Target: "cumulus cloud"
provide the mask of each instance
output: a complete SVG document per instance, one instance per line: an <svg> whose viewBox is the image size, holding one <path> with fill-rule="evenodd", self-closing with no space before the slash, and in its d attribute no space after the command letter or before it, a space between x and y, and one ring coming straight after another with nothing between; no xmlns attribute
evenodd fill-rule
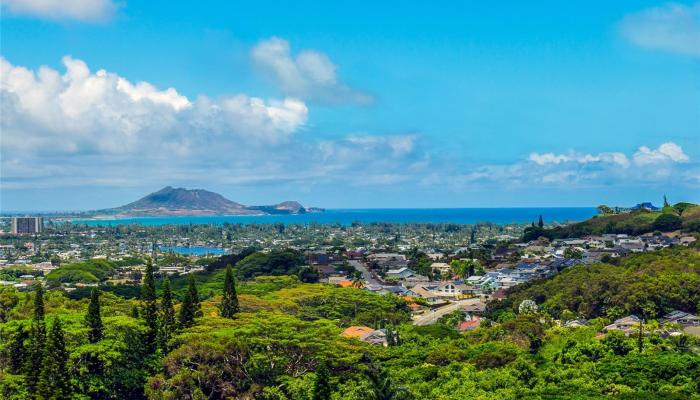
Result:
<svg viewBox="0 0 700 400"><path fill-rule="evenodd" d="M13 14L28 16L48 20L72 20L84 22L104 22L110 20L114 15L120 6L112 0L2 0L2 6L8 11Z"/></svg>
<svg viewBox="0 0 700 400"><path fill-rule="evenodd" d="M26 151L31 149L55 153L131 154L166 144L173 152L182 153L215 140L277 143L285 141L306 123L308 109L302 101L291 98L267 101L241 94L212 99L202 96L192 101L172 87L161 91L148 82L133 83L116 74L101 69L92 74L85 62L67 56L63 58L65 74L45 66L33 71L0 58L2 109L3 149Z"/></svg>
<svg viewBox="0 0 700 400"><path fill-rule="evenodd" d="M646 146L641 146L633 157L635 164L640 165L658 164L662 163L673 162L680 163L689 161L689 157L686 155L681 147L674 143L669 142L661 144L657 149L651 149Z"/></svg>
<svg viewBox="0 0 700 400"><path fill-rule="evenodd" d="M365 104L372 101L372 97L360 91L351 88L341 82L337 74L337 67L326 54L313 50L301 50L296 56L292 55L289 42L281 38L274 37L258 43L251 51L251 57L255 65L265 73L271 76L285 94L314 101L330 103L348 103Z"/></svg>
<svg viewBox="0 0 700 400"><path fill-rule="evenodd" d="M531 153L527 160L540 166L566 164L593 164L597 163L606 164L613 164L627 169L633 163L638 166L665 163L677 163L688 162L689 158L680 146L672 142L662 143L657 149L651 149L646 146L642 146L633 154L631 163L629 158L623 153L619 152L613 152L594 154L584 154L571 151L565 154L545 153Z"/></svg>
<svg viewBox="0 0 700 400"><path fill-rule="evenodd" d="M671 142L660 144L656 149L641 145L631 156L620 152L609 152L590 154L573 151L566 153L532 153L523 161L510 164L496 164L465 167L466 172L457 172L451 175L443 174L443 180L438 176L430 176L428 182L433 184L442 183L454 188L483 187L495 187L512 189L540 187L545 188L572 188L595 187L602 188L617 185L629 186L674 185L697 186L700 182L698 178L698 163L692 161L678 144Z"/></svg>
<svg viewBox="0 0 700 400"><path fill-rule="evenodd" d="M632 43L641 47L695 57L700 57L700 2L689 5L674 3L669 3L661 6L643 10L625 17L621 24L622 34Z"/></svg>
<svg viewBox="0 0 700 400"><path fill-rule="evenodd" d="M92 71L84 61L66 56L62 62L66 70L43 67L33 70L0 58L2 185L4 190L32 188L84 186L154 186L162 184L205 185L210 181L217 184L256 185L274 184L307 185L344 183L351 185L380 185L414 178L427 166L425 156L416 147L417 136L413 134L374 135L362 133L349 134L335 139L324 139L296 134L307 129L308 108L304 102L292 97L264 100L244 93L213 98L203 95L192 99L174 88L160 88L148 82L133 82L113 72L102 70Z"/></svg>

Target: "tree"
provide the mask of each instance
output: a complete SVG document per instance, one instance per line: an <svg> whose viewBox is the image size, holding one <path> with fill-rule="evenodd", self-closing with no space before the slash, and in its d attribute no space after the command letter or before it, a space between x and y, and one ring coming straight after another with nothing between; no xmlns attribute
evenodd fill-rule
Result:
<svg viewBox="0 0 700 400"><path fill-rule="evenodd" d="M519 315L520 314L536 314L538 311L538 307L536 303L532 300L526 299L521 302L518 308Z"/></svg>
<svg viewBox="0 0 700 400"><path fill-rule="evenodd" d="M41 283L35 283L34 312L34 319L37 321L44 321L45 311L44 300L43 295L44 297L44 292L43 287Z"/></svg>
<svg viewBox="0 0 700 400"><path fill-rule="evenodd" d="M25 346L25 342L30 338L23 324L18 324L9 346L10 363L9 368L11 373L15 374L19 374L22 372L22 368L27 356L27 349Z"/></svg>
<svg viewBox="0 0 700 400"><path fill-rule="evenodd" d="M543 228L544 227L544 223L542 215L539 216L538 226L539 228Z"/></svg>
<svg viewBox="0 0 700 400"><path fill-rule="evenodd" d="M88 339L90 343L97 343L102 339L104 335L100 309L100 302L99 298L100 294L98 289L94 288L91 293L90 301L85 319L85 321L89 329L88 334Z"/></svg>
<svg viewBox="0 0 700 400"><path fill-rule="evenodd" d="M391 400L406 399L410 397L404 388L396 388L387 371L379 364L373 364L369 369L367 374L371 385L371 389L367 398L373 400Z"/></svg>
<svg viewBox="0 0 700 400"><path fill-rule="evenodd" d="M583 255L582 251L580 249L573 247L568 247L564 250L563 257L569 259L582 259Z"/></svg>
<svg viewBox="0 0 700 400"><path fill-rule="evenodd" d="M146 266L142 289L141 293L143 305L142 306L142 315L146 323L147 331L145 336L147 350L151 353L155 352L157 345L158 323L158 310L153 265L149 262Z"/></svg>
<svg viewBox="0 0 700 400"><path fill-rule="evenodd" d="M682 224L681 218L673 214L668 213L664 213L657 217L655 221L653 222L652 227L655 230L666 232L677 230L681 228Z"/></svg>
<svg viewBox="0 0 700 400"><path fill-rule="evenodd" d="M38 391L40 398L55 400L67 400L72 398L72 394L70 378L67 372L66 365L68 361L68 352L65 345L64 335L60 319L56 318L53 322L47 338L43 365L38 386Z"/></svg>
<svg viewBox="0 0 700 400"><path fill-rule="evenodd" d="M44 318L45 313L43 296L44 292L41 283L35 284L34 311L34 318L32 323L27 361L25 367L26 384L28 391L32 396L36 395L43 364L46 333Z"/></svg>
<svg viewBox="0 0 700 400"><path fill-rule="evenodd" d="M175 329L176 322L175 319L175 313L173 305L172 293L169 278L165 276L161 285L162 291L160 309L159 340L160 346L164 354L167 353L167 345Z"/></svg>
<svg viewBox="0 0 700 400"><path fill-rule="evenodd" d="M188 275L188 288L184 298L180 309L179 320L180 326L184 328L192 326L196 317L201 316L201 307L198 293L193 273Z"/></svg>
<svg viewBox="0 0 700 400"><path fill-rule="evenodd" d="M9 312L19 303L19 297L15 288L11 287L2 287L0 290L0 323L7 322Z"/></svg>
<svg viewBox="0 0 700 400"><path fill-rule="evenodd" d="M620 356L624 356L632 350L633 346L628 342L627 338L624 333L620 331L615 330L607 333L605 337L601 342L604 346L614 354Z"/></svg>
<svg viewBox="0 0 700 400"><path fill-rule="evenodd" d="M329 378L329 372L325 360L319 363L316 369L316 376L314 382L313 395L312 400L330 400L332 392L330 385Z"/></svg>
<svg viewBox="0 0 700 400"><path fill-rule="evenodd" d="M663 200L663 207L670 207L670 205L667 199L667 197L664 193Z"/></svg>
<svg viewBox="0 0 700 400"><path fill-rule="evenodd" d="M220 306L220 315L225 318L233 318L239 311L239 305L235 285L235 280L230 263L226 268L223 294Z"/></svg>
<svg viewBox="0 0 700 400"><path fill-rule="evenodd" d="M475 274L478 271L476 270L481 268L480 264L477 260L471 259L464 260L453 260L450 264L451 268L459 278L467 278Z"/></svg>
<svg viewBox="0 0 700 400"><path fill-rule="evenodd" d="M600 214L607 215L611 215L617 213L612 208L606 205L599 205L597 208L597 209Z"/></svg>

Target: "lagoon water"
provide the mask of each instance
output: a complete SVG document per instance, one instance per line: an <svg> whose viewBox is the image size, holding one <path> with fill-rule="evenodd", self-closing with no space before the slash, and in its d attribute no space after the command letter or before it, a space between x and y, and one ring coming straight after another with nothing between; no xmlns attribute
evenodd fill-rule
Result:
<svg viewBox="0 0 700 400"><path fill-rule="evenodd" d="M210 255L221 255L226 254L226 250L221 248L213 247L207 247L197 246L191 247L169 246L159 246L159 250L165 252L172 251L180 254L189 255L195 255L199 256Z"/></svg>
<svg viewBox="0 0 700 400"><path fill-rule="evenodd" d="M498 224L519 223L527 223L538 220L541 214L546 222L571 222L585 220L597 214L597 209L593 207L571 207L567 208L448 208L426 209L329 209L324 212L294 215L234 216L206 216L144 217L92 220L75 220L71 222L95 226L133 224L152 226L175 224L265 224L272 223L295 224L332 224L349 225L354 222L369 223L377 222L400 223L441 223L472 224L480 222L489 222Z"/></svg>

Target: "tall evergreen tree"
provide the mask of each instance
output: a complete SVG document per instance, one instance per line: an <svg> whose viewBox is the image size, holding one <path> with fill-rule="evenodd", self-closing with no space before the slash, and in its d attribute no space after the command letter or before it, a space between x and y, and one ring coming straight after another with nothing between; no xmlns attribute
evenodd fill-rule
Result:
<svg viewBox="0 0 700 400"><path fill-rule="evenodd" d="M145 340L147 350L151 353L155 352L157 346L158 324L158 309L153 265L151 262L147 263L141 292L143 305L142 315L146 323L147 330Z"/></svg>
<svg viewBox="0 0 700 400"><path fill-rule="evenodd" d="M230 263L226 269L223 294L220 306L220 313L223 318L233 318L239 311L239 305L235 285L235 280Z"/></svg>
<svg viewBox="0 0 700 400"><path fill-rule="evenodd" d="M44 364L40 376L38 387L39 398L55 400L68 400L72 398L72 393L70 379L66 369L66 365L68 361L68 352L66 349L64 335L61 322L56 318L53 322L46 341L45 354L43 362Z"/></svg>
<svg viewBox="0 0 700 400"><path fill-rule="evenodd" d="M313 394L312 400L330 400L332 392L330 385L329 378L329 372L325 360L319 363L316 369L316 376L314 381Z"/></svg>
<svg viewBox="0 0 700 400"><path fill-rule="evenodd" d="M100 304L99 298L100 294L98 289L94 288L91 293L90 301L85 319L85 321L89 329L88 334L88 339L90 343L98 343L103 337L103 325L101 317Z"/></svg>
<svg viewBox="0 0 700 400"><path fill-rule="evenodd" d="M44 352L46 336L46 331L44 319L45 312L43 295L44 295L43 287L39 282L35 286L34 309L34 318L32 323L28 349L27 360L25 366L26 386L31 397L34 398L38 395L37 390L43 365Z"/></svg>
<svg viewBox="0 0 700 400"><path fill-rule="evenodd" d="M41 283L37 283L33 286L35 287L34 308L34 320L39 321L44 321L45 314L44 297L44 291L43 287Z"/></svg>
<svg viewBox="0 0 700 400"><path fill-rule="evenodd" d="M23 364L27 357L27 349L25 343L29 338L29 336L23 324L18 324L9 346L10 363L9 368L10 372L14 374L21 374L22 372Z"/></svg>
<svg viewBox="0 0 700 400"><path fill-rule="evenodd" d="M195 317L201 316L201 307L198 293L193 273L188 275L188 289L183 300L180 310L179 321L181 328L193 326Z"/></svg>
<svg viewBox="0 0 700 400"><path fill-rule="evenodd" d="M175 329L176 325L171 286L168 278L166 274L161 285L162 293L161 298L159 324L159 344L164 354L168 352L167 345Z"/></svg>
<svg viewBox="0 0 700 400"><path fill-rule="evenodd" d="M542 228L544 227L544 223L542 215L539 216L538 227Z"/></svg>

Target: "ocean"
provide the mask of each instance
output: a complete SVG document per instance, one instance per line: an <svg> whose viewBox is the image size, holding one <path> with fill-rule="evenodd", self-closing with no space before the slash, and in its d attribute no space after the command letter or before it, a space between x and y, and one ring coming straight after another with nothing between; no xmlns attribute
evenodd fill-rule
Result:
<svg viewBox="0 0 700 400"><path fill-rule="evenodd" d="M89 219L76 219L71 222L95 226L110 226L126 224L138 224L150 226L177 224L270 224L274 223L293 224L331 224L349 225L354 222L369 223L377 222L396 223L440 223L471 224L486 222L500 224L536 222L541 214L546 223L556 222L565 223L585 220L597 214L597 209L592 207L560 208L447 208L425 209L329 209L324 212L294 215L234 216L193 216L141 217L93 220Z"/></svg>

